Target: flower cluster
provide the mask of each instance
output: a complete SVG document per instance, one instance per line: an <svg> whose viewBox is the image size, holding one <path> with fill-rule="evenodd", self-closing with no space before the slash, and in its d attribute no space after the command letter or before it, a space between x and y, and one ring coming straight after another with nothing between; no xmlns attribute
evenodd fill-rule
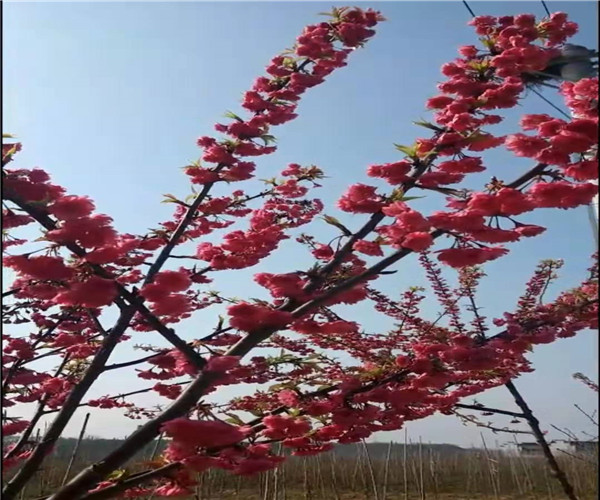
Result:
<svg viewBox="0 0 600 500"><path fill-rule="evenodd" d="M521 123L524 130L537 130L536 137L520 133L496 138L482 128L499 123L503 118L489 111L515 106L526 86L528 73L543 70L559 52L556 47L576 32L576 25L568 21L564 14L555 14L550 19L537 22L534 16L526 15L500 17L480 16L472 21L477 33L483 36L487 50L480 50L473 46L464 46L459 49L461 57L442 66L442 72L448 79L437 86L443 93L428 100L427 106L435 112L435 123L422 123L435 132L432 139L418 139L413 147L397 146L408 158L394 163L369 166L369 176L383 179L404 193L413 186L435 190L462 181L466 175L485 171L482 158L471 154L503 144L516 155L534 159L542 164L559 166L564 174L562 178L541 179L526 192L500 184L492 185L487 193L474 193L467 199L449 198L448 212L439 212L426 217L396 201L394 195L387 197L378 193L375 186L356 184L350 187L338 202L340 209L353 213L382 214L396 218L396 223L378 228L380 236L376 242L356 242L355 250L373 256L382 256L381 243L422 253L434 243L429 230L437 229L455 237L455 245L439 252L439 260L453 267L475 266L507 254L504 247L483 245L508 243L540 234L545 228L515 221L511 217L540 208L572 208L589 203L598 190L593 183L573 182L592 180L598 176L596 155L586 157L597 142L597 79L587 79L577 83L564 83L561 90L571 108L580 110L578 117L568 122L545 115L525 115ZM499 220L510 220L513 228L501 228ZM571 159L574 154L580 155L576 162Z"/></svg>
<svg viewBox="0 0 600 500"><path fill-rule="evenodd" d="M229 137L220 141L207 135L198 139L198 144L204 151L202 158L205 166L193 165L186 170L193 183L206 184L221 180L232 182L251 178L256 164L241 158L259 156L273 153L277 147L268 145L272 138L269 134L270 127L285 123L295 118L297 105L303 93L308 89L322 83L329 74L345 65L348 54L356 47L368 40L375 32L371 29L381 18L376 11L353 9L341 11L331 22L324 22L306 27L292 50L273 58L266 69L267 76L260 76L254 83L251 89L244 94L242 107L253 115L247 121L231 113L232 124L216 124L215 129ZM264 141L260 146L256 141Z"/></svg>

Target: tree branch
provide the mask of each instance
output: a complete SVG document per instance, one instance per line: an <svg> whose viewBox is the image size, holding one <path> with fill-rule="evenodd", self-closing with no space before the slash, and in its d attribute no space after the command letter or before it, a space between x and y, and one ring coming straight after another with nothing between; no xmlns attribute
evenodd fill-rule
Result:
<svg viewBox="0 0 600 500"><path fill-rule="evenodd" d="M139 312L150 325L171 344L182 352L189 360L193 364L200 368L204 367L205 362L201 356L175 333L172 329L168 328L153 314L144 306L143 299L136 294L130 292L122 285L116 281L114 281L120 296L124 299ZM45 211L22 200L20 196L7 188L3 187L3 197L16 204L33 218L43 227L48 230L52 230L56 229L56 222L50 218ZM63 245L78 257L84 259L86 255L86 251L81 247L74 243L66 243ZM99 265L91 264L94 273L106 279L115 280L114 276ZM126 306L115 299L115 303L121 308Z"/></svg>
<svg viewBox="0 0 600 500"><path fill-rule="evenodd" d="M84 374L82 378L69 394L61 409L47 430L42 441L34 449L31 455L16 474L7 483L3 490L3 499L12 500L27 483L36 471L62 433L85 395L101 373L103 368L122 335L127 328L135 313L133 306L122 310L117 322L109 335L104 338L102 345Z"/></svg>
<svg viewBox="0 0 600 500"><path fill-rule="evenodd" d="M162 414L149 421L132 434L119 448L110 454L102 461L85 469L64 487L52 496L50 500L70 500L82 492L88 490L108 474L125 462L139 449L157 436L163 423L182 416L197 402L211 384L214 375L203 371L188 387L173 404L166 409ZM329 299L374 275L378 274L394 263L409 255L413 251L406 249L402 249L383 259L359 275L350 278L324 292L318 297L309 301L298 307L294 308L294 303L285 304L279 309L284 310L292 309L292 314L296 319L320 306ZM225 355L242 357L281 328L266 328L247 335L228 350ZM539 164L508 186L516 186L526 182L540 173L544 166ZM430 233L434 239L442 235L444 231L437 229Z"/></svg>
<svg viewBox="0 0 600 500"><path fill-rule="evenodd" d="M555 475L561 486L566 496L570 500L578 500L573 487L570 483L568 479L556 460L544 435L540 428L538 419L534 415L532 411L512 381L508 381L505 385L513 397L516 403L522 411L525 418L529 425L536 440L542 449L544 455L549 466Z"/></svg>
<svg viewBox="0 0 600 500"><path fill-rule="evenodd" d="M35 427L40 419L45 413L44 409L47 402L51 395L45 395L39 402L36 411L27 428L21 435L15 446L2 458L5 460L9 459L17 455L28 442L31 435ZM54 377L59 376L69 360L69 356L68 355L63 358L62 362L56 371Z"/></svg>
<svg viewBox="0 0 600 500"><path fill-rule="evenodd" d="M453 406L462 409L469 409L483 412L487 412L500 414L510 416L517 418L525 418L525 415L522 413L515 412L499 409L486 407L482 405L471 405L458 403Z"/></svg>

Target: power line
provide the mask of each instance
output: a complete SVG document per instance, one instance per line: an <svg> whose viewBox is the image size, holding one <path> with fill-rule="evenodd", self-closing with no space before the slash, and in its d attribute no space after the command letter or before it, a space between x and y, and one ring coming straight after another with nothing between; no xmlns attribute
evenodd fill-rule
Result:
<svg viewBox="0 0 600 500"><path fill-rule="evenodd" d="M564 116L569 119L572 117L548 99L539 92L534 88L530 89L539 97ZM462 2L465 7L471 15L472 17L476 17L474 12L466 0L462 0ZM544 0L540 0L542 4L549 17L551 15L549 10Z"/></svg>
<svg viewBox="0 0 600 500"><path fill-rule="evenodd" d="M546 3L544 0L541 0L541 2L546 12L549 17L551 16L551 12L550 12Z"/></svg>
<svg viewBox="0 0 600 500"><path fill-rule="evenodd" d="M466 1L464 0L462 2L463 4L472 16L472 17L476 17L475 13L473 11Z"/></svg>
<svg viewBox="0 0 600 500"><path fill-rule="evenodd" d="M535 89L534 88L530 88L530 90L560 113L568 119L570 120L572 117L567 113L552 102Z"/></svg>
<svg viewBox="0 0 600 500"><path fill-rule="evenodd" d="M597 245L598 243L598 197L596 197L588 207L588 214L592 228L593 235ZM536 95L548 104L562 115L571 121L572 117L544 96L534 88L530 88ZM461 1L472 17L477 17L469 5L466 0ZM547 15L550 17L551 13L545 1L546 0L540 0L543 7Z"/></svg>

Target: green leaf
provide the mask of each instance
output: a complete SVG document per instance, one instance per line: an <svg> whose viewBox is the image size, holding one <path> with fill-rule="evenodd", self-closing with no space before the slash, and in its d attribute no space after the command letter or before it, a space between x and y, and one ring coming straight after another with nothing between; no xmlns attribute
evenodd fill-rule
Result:
<svg viewBox="0 0 600 500"><path fill-rule="evenodd" d="M425 121L414 121L413 123L416 125L421 126L434 131L441 132L443 131L443 129L429 122Z"/></svg>
<svg viewBox="0 0 600 500"><path fill-rule="evenodd" d="M10 158L16 151L17 153L17 144L16 144L11 148L6 152L6 153L2 155L3 159L6 158Z"/></svg>
<svg viewBox="0 0 600 500"><path fill-rule="evenodd" d="M352 236L352 232L342 224L339 220L334 217L326 215L325 215L321 218L328 224L334 226L339 229L347 236Z"/></svg>
<svg viewBox="0 0 600 500"><path fill-rule="evenodd" d="M389 198L390 198L391 201L400 201L403 199L404 195L404 191L402 188L398 188L393 190Z"/></svg>
<svg viewBox="0 0 600 500"><path fill-rule="evenodd" d="M227 118L234 119L243 122L243 119L234 113L230 111L227 111L223 116Z"/></svg>
<svg viewBox="0 0 600 500"><path fill-rule="evenodd" d="M480 42L489 49L492 49L494 46L494 42L491 40L487 38L480 38Z"/></svg>
<svg viewBox="0 0 600 500"><path fill-rule="evenodd" d="M246 424L242 421L240 417L234 414L230 413L225 413L225 415L229 417L229 418L224 421L237 425L242 426Z"/></svg>
<svg viewBox="0 0 600 500"><path fill-rule="evenodd" d="M489 68L489 61L485 60L478 61L474 60L475 61L471 61L468 63L470 67L477 71L482 72L483 72Z"/></svg>
<svg viewBox="0 0 600 500"><path fill-rule="evenodd" d="M129 474L127 470L125 469L118 469L109 474L106 479L110 481L118 481L126 478Z"/></svg>
<svg viewBox="0 0 600 500"><path fill-rule="evenodd" d="M3 133L2 136L3 139L13 139L17 137L11 134L5 133Z"/></svg>
<svg viewBox="0 0 600 500"><path fill-rule="evenodd" d="M165 199L160 203L179 203L180 201L173 195L169 194L165 194L164 197Z"/></svg>
<svg viewBox="0 0 600 500"><path fill-rule="evenodd" d="M265 135L261 135L260 137L264 142L265 145L269 145L271 143L275 143L276 141L276 140L275 136L268 134L263 134Z"/></svg>
<svg viewBox="0 0 600 500"><path fill-rule="evenodd" d="M398 144L394 144L395 148L400 151L407 155L407 156L412 158L416 157L417 153L417 149L415 145L411 146L407 146Z"/></svg>
<svg viewBox="0 0 600 500"><path fill-rule="evenodd" d="M296 64L296 62L294 58L288 57L282 61L282 65L285 67L291 68L295 68Z"/></svg>

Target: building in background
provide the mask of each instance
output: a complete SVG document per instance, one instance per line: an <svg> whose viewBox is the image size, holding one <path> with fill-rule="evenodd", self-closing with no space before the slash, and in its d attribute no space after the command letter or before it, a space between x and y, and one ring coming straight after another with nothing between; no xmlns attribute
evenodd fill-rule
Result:
<svg viewBox="0 0 600 500"><path fill-rule="evenodd" d="M567 441L566 444L565 451L574 455L598 455L598 440L590 440L588 441Z"/></svg>
<svg viewBox="0 0 600 500"><path fill-rule="evenodd" d="M543 457L543 452L542 448L539 443L535 442L529 442L525 443L518 443L518 450L520 455L526 457Z"/></svg>

